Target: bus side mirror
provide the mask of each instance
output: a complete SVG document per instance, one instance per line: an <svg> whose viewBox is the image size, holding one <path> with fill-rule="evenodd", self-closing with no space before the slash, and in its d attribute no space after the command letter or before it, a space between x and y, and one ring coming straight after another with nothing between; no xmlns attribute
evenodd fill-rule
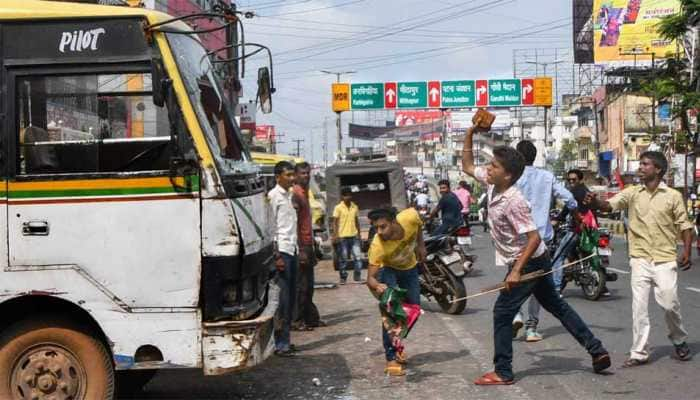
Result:
<svg viewBox="0 0 700 400"><path fill-rule="evenodd" d="M258 91L257 95L260 106L263 113L267 114L272 111L272 101L271 97L275 90L272 86L270 72L268 67L261 67L258 71Z"/></svg>
<svg viewBox="0 0 700 400"><path fill-rule="evenodd" d="M152 80L153 102L156 106L161 107L165 105L168 94L168 91L170 87L171 81L167 76L161 59L153 59L152 64Z"/></svg>

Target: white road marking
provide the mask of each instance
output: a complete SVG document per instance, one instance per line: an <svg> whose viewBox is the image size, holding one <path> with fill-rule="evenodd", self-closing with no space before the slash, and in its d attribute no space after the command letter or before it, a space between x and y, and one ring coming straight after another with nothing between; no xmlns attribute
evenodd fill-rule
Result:
<svg viewBox="0 0 700 400"><path fill-rule="evenodd" d="M618 268L607 267L606 269L610 271L611 271L622 274L630 274L630 271L626 270L616 269Z"/></svg>
<svg viewBox="0 0 700 400"><path fill-rule="evenodd" d="M691 287L686 287L686 289L694 292L700 293L700 289L699 288Z"/></svg>
<svg viewBox="0 0 700 400"><path fill-rule="evenodd" d="M465 330L461 324L452 317L442 314L437 315L445 324L448 329L464 348L469 350L470 354L476 359L481 371L489 371L493 370L491 350L487 348L466 330ZM533 400L524 389L516 383L514 386L501 387L497 386L493 387L494 390L498 390L500 395L499 398L510 400ZM471 386L470 388L478 388L478 386Z"/></svg>

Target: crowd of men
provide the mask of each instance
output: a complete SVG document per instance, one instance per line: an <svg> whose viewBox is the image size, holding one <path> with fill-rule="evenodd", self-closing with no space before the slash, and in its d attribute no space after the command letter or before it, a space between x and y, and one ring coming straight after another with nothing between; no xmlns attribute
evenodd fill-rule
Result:
<svg viewBox="0 0 700 400"><path fill-rule="evenodd" d="M545 244L554 236L550 214L553 198L564 202L565 210L558 223L569 213L575 226L567 243L576 243L576 231L587 220L581 216L595 210L627 210L629 217L629 250L631 275L633 328L630 355L622 367L634 367L647 363L649 334L648 297L652 287L658 304L663 308L675 357L684 361L691 358L686 331L683 327L677 290L678 270L690 268L692 224L688 218L682 195L662 182L669 165L661 152L647 151L640 156L639 176L641 184L628 187L607 201L599 199L584 186L581 171L569 170L566 186L558 182L552 173L532 166L538 151L530 141L521 141L516 148L504 146L494 148L492 161L486 166L475 167L472 152L473 135L481 129L477 123L465 135L462 170L487 188L482 200L486 203L487 223L495 249L495 264L506 272L505 287L494 304L494 369L475 380L476 385L509 385L515 382L512 366L512 341L521 327L526 326L526 342L543 340L537 329L541 307L554 316L590 355L594 372L602 372L612 364L609 353L579 315L560 295L563 258L552 260ZM321 326L322 322L313 303L313 251L307 250L312 244L308 203L308 163L293 165L282 162L275 167L278 185L268 194L277 220L276 240L278 252L276 259L282 295L276 345L276 354L289 356L294 350L289 341L289 331L295 321L305 327ZM422 235L424 220L413 206L399 212L391 207L372 210L368 217L376 234L369 245L367 286L379 298L388 287L406 289L408 303L420 304L420 292L417 266L427 257ZM352 202L352 192L342 191L342 200L334 209L331 230L333 242L339 244L341 285L347 281L347 266L352 262L354 281L361 282L360 235L357 205ZM454 192L450 191L449 180L439 181L440 199L429 218L441 213L442 222L436 231L444 233L464 223L474 202L466 181ZM397 349L383 326L382 332L386 361L385 372L390 375L403 375L407 356L402 347ZM685 247L681 255L677 256L677 239L681 235ZM523 318L520 309L529 298L527 318Z"/></svg>

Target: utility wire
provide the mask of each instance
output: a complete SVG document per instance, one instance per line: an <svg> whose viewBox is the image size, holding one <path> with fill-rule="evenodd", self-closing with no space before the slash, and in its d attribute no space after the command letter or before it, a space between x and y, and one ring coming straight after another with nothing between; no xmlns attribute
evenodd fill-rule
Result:
<svg viewBox="0 0 700 400"><path fill-rule="evenodd" d="M311 45L285 51L276 54L278 57L285 54L292 53L296 57L299 52L310 49L323 50L307 56L307 58L323 54L340 49L344 49L351 47L384 37L415 29L419 27L429 25L438 22L442 22L486 9L490 6L498 6L505 2L509 3L515 0L492 0L492 1L455 12L455 10L464 7L465 5L447 7L434 11L395 22L391 23L391 28L384 27L377 29L371 29L352 36L346 39L348 43L337 46L330 44ZM473 0L465 6L469 6L477 0ZM412 24L416 20L420 20L419 24ZM430 18L425 18L436 14L437 16ZM446 12L448 15L437 15ZM281 61L282 65L286 61ZM373 31L381 31L373 33Z"/></svg>

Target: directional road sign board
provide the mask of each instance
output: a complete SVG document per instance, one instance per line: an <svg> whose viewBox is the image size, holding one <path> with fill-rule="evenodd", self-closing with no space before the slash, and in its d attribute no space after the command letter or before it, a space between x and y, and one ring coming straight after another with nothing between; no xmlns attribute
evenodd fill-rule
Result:
<svg viewBox="0 0 700 400"><path fill-rule="evenodd" d="M398 108L427 108L427 83L423 81L421 82L402 82L398 83Z"/></svg>
<svg viewBox="0 0 700 400"><path fill-rule="evenodd" d="M442 107L447 108L452 108L471 107L475 106L475 82L472 80L465 80L463 81L445 81L441 82L442 90L441 96L442 98Z"/></svg>
<svg viewBox="0 0 700 400"><path fill-rule="evenodd" d="M476 106L484 107L488 105L489 101L488 84L488 80L477 80L475 84L476 86Z"/></svg>
<svg viewBox="0 0 700 400"><path fill-rule="evenodd" d="M522 92L522 105L534 105L534 79L522 79L522 86L521 84Z"/></svg>
<svg viewBox="0 0 700 400"><path fill-rule="evenodd" d="M428 81L428 108L441 108L441 81Z"/></svg>
<svg viewBox="0 0 700 400"><path fill-rule="evenodd" d="M350 110L350 85L346 83L334 83L332 86L332 108L334 112L339 112L346 111Z"/></svg>
<svg viewBox="0 0 700 400"><path fill-rule="evenodd" d="M490 106L498 107L499 106L521 106L521 83L520 79L498 79L496 80L489 80L489 102Z"/></svg>
<svg viewBox="0 0 700 400"><path fill-rule="evenodd" d="M552 105L552 79L548 77L536 78L475 80L433 81L369 83L358 84L336 83L332 85L332 100L333 111L340 112L350 110L396 109L446 108L493 107L542 106L548 107Z"/></svg>
<svg viewBox="0 0 700 400"><path fill-rule="evenodd" d="M396 82L386 82L384 85L384 96L385 108L390 109L395 109L397 105L397 99L398 95L397 90L397 86Z"/></svg>
<svg viewBox="0 0 700 400"><path fill-rule="evenodd" d="M547 77L543 78L534 78L534 105L541 106L552 106L552 78Z"/></svg>
<svg viewBox="0 0 700 400"><path fill-rule="evenodd" d="M384 87L383 83L364 83L362 84L351 84L351 109L355 110L362 109L380 109L384 108Z"/></svg>

